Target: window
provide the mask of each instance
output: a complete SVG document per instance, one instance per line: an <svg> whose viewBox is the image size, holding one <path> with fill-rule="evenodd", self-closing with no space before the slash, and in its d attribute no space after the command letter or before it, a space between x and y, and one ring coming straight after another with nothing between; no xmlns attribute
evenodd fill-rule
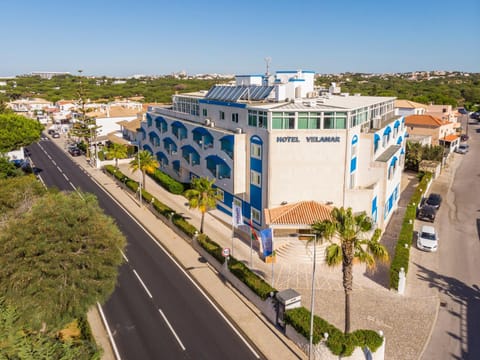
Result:
<svg viewBox="0 0 480 360"><path fill-rule="evenodd" d="M334 127L334 120L333 113L327 112L325 113L324 114L324 129L333 129Z"/></svg>
<svg viewBox="0 0 480 360"><path fill-rule="evenodd" d="M242 207L242 201L234 197L233 200L233 205L240 207Z"/></svg>
<svg viewBox="0 0 480 360"><path fill-rule="evenodd" d="M220 121L221 120L225 120L225 113L224 111L220 111L219 114Z"/></svg>
<svg viewBox="0 0 480 360"><path fill-rule="evenodd" d="M239 119L238 121L238 113L232 113L232 122L238 123Z"/></svg>
<svg viewBox="0 0 480 360"><path fill-rule="evenodd" d="M224 191L222 189L218 188L216 189L217 193L217 197L219 201L224 202Z"/></svg>
<svg viewBox="0 0 480 360"><path fill-rule="evenodd" d="M350 189L354 189L355 185L356 175L356 173L352 173L351 175L350 173Z"/></svg>
<svg viewBox="0 0 480 360"><path fill-rule="evenodd" d="M272 114L272 129L294 129L295 127L295 113L293 112L276 112Z"/></svg>
<svg viewBox="0 0 480 360"><path fill-rule="evenodd" d="M202 109L202 114L203 116L207 116L207 109L203 108L205 109Z"/></svg>
<svg viewBox="0 0 480 360"><path fill-rule="evenodd" d="M250 126L257 127L257 112L255 111L249 110L248 113L248 125Z"/></svg>
<svg viewBox="0 0 480 360"><path fill-rule="evenodd" d="M261 223L261 215L260 211L252 207L251 210L251 214L252 220L256 222L257 223Z"/></svg>
<svg viewBox="0 0 480 360"><path fill-rule="evenodd" d="M252 143L251 146L251 156L252 158L261 159L261 146L257 144Z"/></svg>
<svg viewBox="0 0 480 360"><path fill-rule="evenodd" d="M253 170L251 170L251 177L250 181L252 185L259 186L260 188L261 184L261 175L260 173Z"/></svg>
<svg viewBox="0 0 480 360"><path fill-rule="evenodd" d="M263 111L259 111L258 114L258 127L265 128L267 127L267 112Z"/></svg>

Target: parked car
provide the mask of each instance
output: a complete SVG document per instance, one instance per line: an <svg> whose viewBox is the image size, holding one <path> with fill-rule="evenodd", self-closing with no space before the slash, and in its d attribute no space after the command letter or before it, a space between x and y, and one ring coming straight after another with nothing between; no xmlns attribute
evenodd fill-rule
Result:
<svg viewBox="0 0 480 360"><path fill-rule="evenodd" d="M80 149L75 146L70 146L68 150L68 152L69 152L71 156L80 156L82 153Z"/></svg>
<svg viewBox="0 0 480 360"><path fill-rule="evenodd" d="M477 112L474 112L470 114L470 118L478 120L480 120L480 111L475 111Z"/></svg>
<svg viewBox="0 0 480 360"><path fill-rule="evenodd" d="M52 135L52 138L60 138L60 133L56 132L55 131Z"/></svg>
<svg viewBox="0 0 480 360"><path fill-rule="evenodd" d="M461 141L463 142L468 140L469 138L469 136L465 134L462 134L461 137Z"/></svg>
<svg viewBox="0 0 480 360"><path fill-rule="evenodd" d="M455 151L460 154L464 154L468 153L469 149L469 146L466 144L460 144L456 150Z"/></svg>
<svg viewBox="0 0 480 360"><path fill-rule="evenodd" d="M424 206L420 208L417 214L417 218L420 220L434 222L436 216L437 210L438 209L434 207L429 205L424 205Z"/></svg>
<svg viewBox="0 0 480 360"><path fill-rule="evenodd" d="M464 115L469 113L468 112L465 108L459 108L458 111L459 113Z"/></svg>
<svg viewBox="0 0 480 360"><path fill-rule="evenodd" d="M431 193L428 197L426 201L425 200L425 205L429 205L434 207L437 209L440 207L442 200L441 194Z"/></svg>
<svg viewBox="0 0 480 360"><path fill-rule="evenodd" d="M53 129L48 129L48 131L47 131L49 135L53 135L56 131Z"/></svg>
<svg viewBox="0 0 480 360"><path fill-rule="evenodd" d="M425 226L427 225L423 226L422 227L417 239L417 247L422 250L427 251L433 252L437 251L438 247L438 243L439 239L433 226Z"/></svg>

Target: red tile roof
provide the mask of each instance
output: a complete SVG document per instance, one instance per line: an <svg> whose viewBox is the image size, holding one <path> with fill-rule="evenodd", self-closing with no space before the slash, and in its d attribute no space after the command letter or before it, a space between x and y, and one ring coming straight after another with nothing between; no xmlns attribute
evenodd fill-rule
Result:
<svg viewBox="0 0 480 360"><path fill-rule="evenodd" d="M460 136L453 134L452 134L445 136L443 140L449 142L455 141Z"/></svg>
<svg viewBox="0 0 480 360"><path fill-rule="evenodd" d="M446 124L447 122L437 118L431 115L410 115L405 118L405 122L406 126L420 126L435 127L439 127Z"/></svg>
<svg viewBox="0 0 480 360"><path fill-rule="evenodd" d="M264 210L265 216L266 225L274 224L291 225L309 225L319 221L330 219L332 219L331 215L332 207L313 201L302 201L300 202L286 205L275 208Z"/></svg>

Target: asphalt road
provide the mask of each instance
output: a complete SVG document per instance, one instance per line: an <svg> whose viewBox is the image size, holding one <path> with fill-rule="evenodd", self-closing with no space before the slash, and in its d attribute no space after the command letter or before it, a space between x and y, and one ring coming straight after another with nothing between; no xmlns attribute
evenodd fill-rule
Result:
<svg viewBox="0 0 480 360"><path fill-rule="evenodd" d="M252 344L247 345L245 340L236 333L228 321L202 293L184 271L160 247L140 225L108 195L61 150L51 140L44 140L29 147L31 158L41 177L47 186L71 191L77 188L97 195L100 205L108 215L114 217L121 230L127 238L128 244L124 255L126 262L120 269L117 286L113 294L103 307L110 328L122 359L256 359L262 357Z"/></svg>
<svg viewBox="0 0 480 360"><path fill-rule="evenodd" d="M450 188L445 184L432 185L432 192L445 192L446 197L435 221L435 226L440 234L439 249L437 254L425 254L436 258L436 262L431 266L419 264L419 276L425 279L431 287L438 289L440 296L440 307L437 321L432 334L431 340L424 353L423 359L450 359L475 360L480 359L480 206L480 127L476 121L471 121L468 128L470 151L464 155L454 154L462 158Z"/></svg>

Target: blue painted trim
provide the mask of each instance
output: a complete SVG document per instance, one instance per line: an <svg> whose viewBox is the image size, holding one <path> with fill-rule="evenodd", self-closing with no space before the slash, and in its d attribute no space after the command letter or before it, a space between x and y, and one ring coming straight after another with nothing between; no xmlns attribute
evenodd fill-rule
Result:
<svg viewBox="0 0 480 360"><path fill-rule="evenodd" d="M352 173L356 170L357 166L357 157L355 157L351 159L350 169L350 173Z"/></svg>
<svg viewBox="0 0 480 360"><path fill-rule="evenodd" d="M229 102L214 100L201 99L197 102L204 104L216 105L223 106L241 108L246 108L247 106L247 104L239 103Z"/></svg>
<svg viewBox="0 0 480 360"><path fill-rule="evenodd" d="M255 144L262 145L263 145L263 141L259 136L255 135L250 137L250 142Z"/></svg>
<svg viewBox="0 0 480 360"><path fill-rule="evenodd" d="M379 136L376 132L374 135L374 141L376 142L380 141L381 138L380 135Z"/></svg>
<svg viewBox="0 0 480 360"><path fill-rule="evenodd" d="M229 210L228 210L222 206L218 204L217 205L217 209L230 216L232 216L232 212Z"/></svg>
<svg viewBox="0 0 480 360"><path fill-rule="evenodd" d="M387 126L384 131L383 133L384 137L385 135L389 135L390 134L392 130L391 130L390 126Z"/></svg>
<svg viewBox="0 0 480 360"><path fill-rule="evenodd" d="M292 78L287 81L291 82L305 82L305 79L298 79Z"/></svg>
<svg viewBox="0 0 480 360"><path fill-rule="evenodd" d="M358 137L359 136L355 135L352 137L352 141L351 144L353 145L358 143Z"/></svg>
<svg viewBox="0 0 480 360"><path fill-rule="evenodd" d="M280 71L280 70L275 72L278 74L283 74L294 73L298 73L298 70L288 70ZM315 74L316 73L315 71L307 70L300 70L301 73L311 73Z"/></svg>
<svg viewBox="0 0 480 360"><path fill-rule="evenodd" d="M400 136L397 141L397 145L401 144L403 140L402 136Z"/></svg>

